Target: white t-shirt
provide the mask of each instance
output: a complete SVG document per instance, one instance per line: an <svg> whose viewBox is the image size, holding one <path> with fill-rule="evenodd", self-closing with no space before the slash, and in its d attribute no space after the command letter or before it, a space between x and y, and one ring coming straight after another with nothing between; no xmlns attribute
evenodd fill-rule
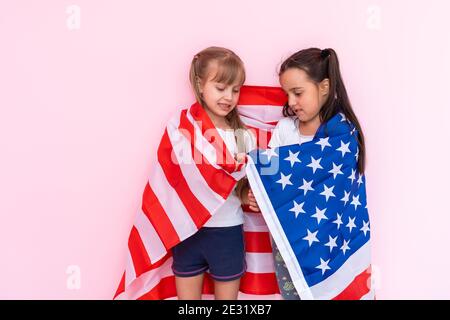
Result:
<svg viewBox="0 0 450 320"><path fill-rule="evenodd" d="M296 124L295 117L285 117L278 122L276 127L272 132L271 140L268 145L270 148L274 148L287 145L296 144L301 144L313 140L314 135L309 136L300 134L298 124Z"/></svg>
<svg viewBox="0 0 450 320"><path fill-rule="evenodd" d="M244 223L244 214L241 206L241 202L235 192L236 186L225 202L217 212L205 223L204 227L227 227L239 225ZM234 155L238 153L234 130L225 130L217 128L218 132L224 141L229 151ZM256 139L250 131L246 129L244 136L244 141L247 152L251 151L256 148Z"/></svg>

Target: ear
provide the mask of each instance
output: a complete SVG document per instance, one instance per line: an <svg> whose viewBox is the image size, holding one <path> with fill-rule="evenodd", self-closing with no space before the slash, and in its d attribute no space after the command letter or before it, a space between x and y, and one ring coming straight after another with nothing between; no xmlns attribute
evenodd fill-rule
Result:
<svg viewBox="0 0 450 320"><path fill-rule="evenodd" d="M319 85L319 88L322 95L327 96L329 94L330 86L329 80L330 79L326 78L322 80Z"/></svg>

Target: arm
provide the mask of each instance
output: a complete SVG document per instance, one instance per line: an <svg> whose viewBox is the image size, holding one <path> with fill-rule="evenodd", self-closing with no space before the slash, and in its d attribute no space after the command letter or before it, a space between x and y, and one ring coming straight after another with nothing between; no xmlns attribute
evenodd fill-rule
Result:
<svg viewBox="0 0 450 320"><path fill-rule="evenodd" d="M260 210L252 191L249 184L247 178L245 182L244 182L240 191L240 197L242 204L247 205L248 205L251 210L254 211L259 212Z"/></svg>
<svg viewBox="0 0 450 320"><path fill-rule="evenodd" d="M244 180L238 183L237 194L240 199L242 204L247 205L253 211L260 211L255 198L252 192L247 178L244 178ZM245 138L246 150L251 151L257 148L256 138L252 131L248 130L246 133Z"/></svg>

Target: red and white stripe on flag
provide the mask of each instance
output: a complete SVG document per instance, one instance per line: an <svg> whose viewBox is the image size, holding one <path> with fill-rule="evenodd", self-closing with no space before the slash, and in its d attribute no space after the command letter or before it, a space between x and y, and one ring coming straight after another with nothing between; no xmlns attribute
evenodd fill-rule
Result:
<svg viewBox="0 0 450 320"><path fill-rule="evenodd" d="M171 267L172 261L171 248L197 231L223 203L235 185L234 164L227 166L215 164L215 156L226 156L226 149L222 143L213 142L205 136L205 131L213 127L211 122L197 105L193 105L189 110L184 110L169 122L160 143L150 178L145 188L142 200L142 205L137 215L129 237L125 271L114 299L176 299L176 293L174 277ZM239 299L279 299L279 292L274 272L271 244L267 227L261 215L253 212L244 207L246 213L244 226L246 249L247 271L241 280ZM286 99L284 94L279 88L243 86L238 109L244 123L254 131L259 147L266 147L269 140L271 131L282 116L281 111ZM205 299L213 295L213 283L210 277L206 274L203 291ZM181 161L173 161L173 154L197 160L194 165Z"/></svg>

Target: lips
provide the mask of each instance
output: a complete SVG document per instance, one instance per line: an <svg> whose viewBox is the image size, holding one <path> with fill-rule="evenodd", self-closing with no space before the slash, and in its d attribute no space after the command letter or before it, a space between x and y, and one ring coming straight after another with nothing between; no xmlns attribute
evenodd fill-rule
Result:
<svg viewBox="0 0 450 320"><path fill-rule="evenodd" d="M231 110L231 106L230 104L226 104L220 103L217 105L222 109L228 111L230 108Z"/></svg>

